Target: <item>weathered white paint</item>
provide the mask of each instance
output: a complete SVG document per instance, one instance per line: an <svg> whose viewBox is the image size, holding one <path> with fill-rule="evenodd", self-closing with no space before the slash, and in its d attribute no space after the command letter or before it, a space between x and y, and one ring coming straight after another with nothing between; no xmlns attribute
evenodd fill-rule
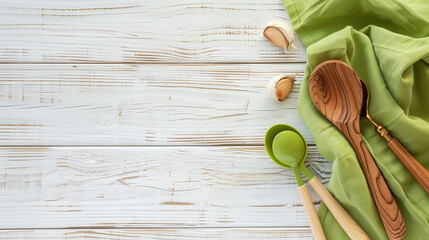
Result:
<svg viewBox="0 0 429 240"><path fill-rule="evenodd" d="M0 64L0 111L7 113L0 116L0 145L194 145L263 144L264 133L271 125L279 123L288 123L301 130L310 143L314 143L308 130L296 110L298 93L304 69L304 64L212 64L208 65L118 64L83 64L77 65L63 64ZM297 75L297 80L289 97L282 103L269 99L266 93L266 81L278 74Z"/></svg>
<svg viewBox="0 0 429 240"><path fill-rule="evenodd" d="M24 1L4 0L0 2L0 131L0 198L0 239L306 239L311 239L306 218L296 191L293 174L278 167L268 159L262 146L264 133L270 125L283 122L293 125L303 132L310 144L315 143L296 111L296 102L306 59L304 47L299 39L295 50L286 55L263 38L262 30L267 22L276 19L290 22L281 0L198 0L173 1L139 0L112 1L102 0L80 0L60 1L52 0ZM281 73L297 75L297 81L289 98L283 103L272 102L265 94L265 83L270 77ZM326 183L330 174L330 164L320 156L312 144L308 158L310 170ZM317 205L320 200L312 193ZM7 147L16 144L23 147Z"/></svg>
<svg viewBox="0 0 429 240"><path fill-rule="evenodd" d="M46 0L32 1L1 0L0 6L0 61L5 62L148 62L257 62L305 62L305 51L301 41L296 41L297 49L290 50L289 54L284 54L282 50L273 46L263 38L262 32L267 22L276 19L290 22L286 10L280 0L254 0L250 1L234 0L180 0L136 0L118 1L96 0L70 0L66 1Z"/></svg>
<svg viewBox="0 0 429 240"><path fill-rule="evenodd" d="M297 192L293 172L278 166L269 159L263 146L247 146L225 147L52 147L36 148L20 147L0 148L0 229L53 228L62 228L171 227L307 227L307 219ZM330 174L331 164L318 154L315 147L309 147L307 166L322 182L326 182ZM321 201L311 190L313 201L317 204Z"/></svg>
<svg viewBox="0 0 429 240"><path fill-rule="evenodd" d="M198 240L202 239L219 240L223 240L228 239L233 240L237 239L256 240L266 239L275 240L308 240L312 239L310 228L255 228L251 229L247 228L197 228L195 229L111 229L107 230L103 229L49 230L0 230L0 238L4 240L17 239L45 240L50 239L62 239L79 240L98 239L115 240L120 239L129 240L133 240L137 239L142 240Z"/></svg>

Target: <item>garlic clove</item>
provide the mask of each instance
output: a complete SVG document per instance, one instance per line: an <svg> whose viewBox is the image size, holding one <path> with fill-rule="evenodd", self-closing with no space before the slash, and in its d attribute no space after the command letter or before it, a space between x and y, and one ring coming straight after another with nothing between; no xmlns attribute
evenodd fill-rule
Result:
<svg viewBox="0 0 429 240"><path fill-rule="evenodd" d="M290 76L280 75L274 77L268 81L267 86L267 91L268 95L271 99L280 101L284 101L286 98L290 93L292 89L295 78Z"/></svg>
<svg viewBox="0 0 429 240"><path fill-rule="evenodd" d="M264 32L264 36L273 44L278 47L287 49L289 46L289 42L288 40L282 32L276 27L269 26L265 28Z"/></svg>
<svg viewBox="0 0 429 240"><path fill-rule="evenodd" d="M294 33L292 27L286 23L281 21L276 20L268 23L263 32L264 36L273 44L278 47L283 48L286 53L289 47L295 48L294 41Z"/></svg>

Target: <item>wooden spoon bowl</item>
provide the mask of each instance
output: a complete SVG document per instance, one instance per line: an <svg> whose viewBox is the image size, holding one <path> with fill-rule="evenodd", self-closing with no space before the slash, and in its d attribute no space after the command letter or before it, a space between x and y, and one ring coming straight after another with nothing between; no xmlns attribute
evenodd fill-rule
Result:
<svg viewBox="0 0 429 240"><path fill-rule="evenodd" d="M406 228L402 216L396 203L389 189L374 160L365 145L361 137L359 122L363 99L364 97L361 82L354 70L345 63L337 60L330 60L319 64L312 72L309 79L309 90L312 101L314 105L320 113L340 130L350 142L355 151L373 197L375 203L389 239L402 239L406 233Z"/></svg>

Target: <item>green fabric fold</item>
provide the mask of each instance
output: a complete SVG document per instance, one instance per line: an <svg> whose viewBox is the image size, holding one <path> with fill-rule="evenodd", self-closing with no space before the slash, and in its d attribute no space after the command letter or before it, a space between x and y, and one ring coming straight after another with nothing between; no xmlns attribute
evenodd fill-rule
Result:
<svg viewBox="0 0 429 240"><path fill-rule="evenodd" d="M324 157L333 162L332 173L328 188L331 192L368 235L372 239L388 239L380 219L364 176L352 147L339 130L318 113L311 101L308 90L308 78L312 69L325 60L336 59L348 63L367 84L370 92L369 113L377 123L384 125L425 168L429 168L429 5L426 0L386 1L352 0L283 0L291 18L294 29L307 47L307 56L308 60L298 101L298 111L314 137L319 151ZM362 118L360 125L363 138L387 182L402 213L408 232L405 239L429 239L429 198L425 192L387 146L385 140L378 136L370 122ZM322 203L318 213L328 239L349 239L327 208Z"/></svg>

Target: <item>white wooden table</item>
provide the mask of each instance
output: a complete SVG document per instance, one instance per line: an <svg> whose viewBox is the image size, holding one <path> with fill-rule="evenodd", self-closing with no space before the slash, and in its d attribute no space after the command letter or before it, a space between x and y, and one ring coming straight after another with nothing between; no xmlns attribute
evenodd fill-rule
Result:
<svg viewBox="0 0 429 240"><path fill-rule="evenodd" d="M325 183L329 180L331 165L317 151L310 133L297 113L296 106L306 58L305 49L299 39L296 48L287 55L264 39L261 32L268 21L278 19L290 21L281 0L188 0L184 1L162 0L71 0L67 1L47 0L1 0L0 8L0 239L11 239L194 239L311 239L311 234L297 191L292 171L278 168L266 155L263 145L264 132L275 123L288 123L300 129L309 142L308 167ZM265 92L266 81L276 74L299 74L292 93L283 104L269 99ZM312 193L316 205L321 201Z"/></svg>

